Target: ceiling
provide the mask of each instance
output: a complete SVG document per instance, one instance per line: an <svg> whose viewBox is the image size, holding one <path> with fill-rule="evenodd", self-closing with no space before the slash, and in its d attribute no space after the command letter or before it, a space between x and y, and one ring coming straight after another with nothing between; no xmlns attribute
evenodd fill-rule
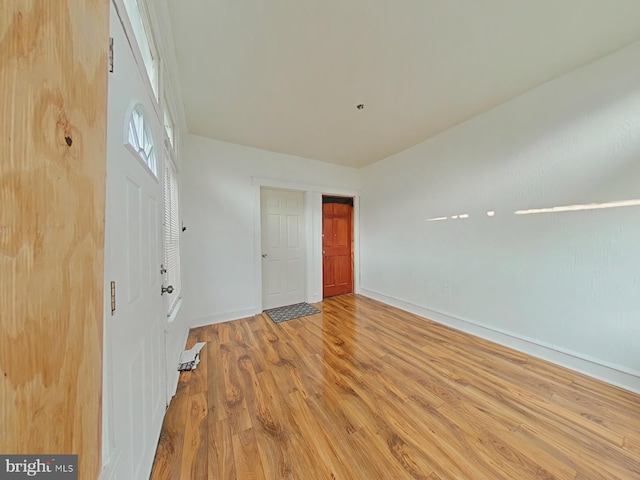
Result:
<svg viewBox="0 0 640 480"><path fill-rule="evenodd" d="M181 87L189 132L210 138L360 168L401 151L502 103L542 83L559 76L640 39L640 0L198 0L168 1Z"/></svg>

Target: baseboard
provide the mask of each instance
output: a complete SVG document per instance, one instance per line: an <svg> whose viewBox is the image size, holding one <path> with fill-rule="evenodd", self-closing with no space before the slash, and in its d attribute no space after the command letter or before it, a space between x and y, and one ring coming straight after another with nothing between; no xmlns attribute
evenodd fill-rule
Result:
<svg viewBox="0 0 640 480"><path fill-rule="evenodd" d="M306 301L307 303L312 304L321 302L323 299L321 294L313 294L308 297Z"/></svg>
<svg viewBox="0 0 640 480"><path fill-rule="evenodd" d="M253 307L248 309L237 311L218 314L197 318L189 322L189 328L196 328L209 325L250 317L259 313L261 313L257 308Z"/></svg>
<svg viewBox="0 0 640 480"><path fill-rule="evenodd" d="M464 320L368 289L362 287L359 294L450 327L525 353L633 392L640 393L640 373L624 367L607 363L576 352L545 344L539 341L512 333L498 330L472 321Z"/></svg>

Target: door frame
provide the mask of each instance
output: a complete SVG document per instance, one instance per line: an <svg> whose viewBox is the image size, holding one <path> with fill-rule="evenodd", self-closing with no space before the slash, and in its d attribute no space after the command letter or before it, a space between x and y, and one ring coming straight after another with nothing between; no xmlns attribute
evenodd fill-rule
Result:
<svg viewBox="0 0 640 480"><path fill-rule="evenodd" d="M261 187L287 190L303 191L304 195L304 222L306 247L305 256L305 281L306 303L316 303L323 301L322 262L322 195L348 196L354 198L353 217L353 259L354 293L360 293L360 253L359 238L360 234L359 223L360 191L353 189L306 184L283 180L252 177L253 191L254 235L254 280L253 295L255 308L253 314L263 312L262 293L261 202L260 193Z"/></svg>

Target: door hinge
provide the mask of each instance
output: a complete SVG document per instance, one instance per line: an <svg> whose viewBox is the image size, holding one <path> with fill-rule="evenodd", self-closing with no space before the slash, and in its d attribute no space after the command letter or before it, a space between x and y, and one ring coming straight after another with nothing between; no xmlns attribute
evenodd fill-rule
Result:
<svg viewBox="0 0 640 480"><path fill-rule="evenodd" d="M110 283L111 303L111 315L113 315L116 309L116 286L115 281L111 281Z"/></svg>
<svg viewBox="0 0 640 480"><path fill-rule="evenodd" d="M109 37L109 52L108 56L109 68L109 72L113 74L114 68L114 54L113 41L113 37Z"/></svg>

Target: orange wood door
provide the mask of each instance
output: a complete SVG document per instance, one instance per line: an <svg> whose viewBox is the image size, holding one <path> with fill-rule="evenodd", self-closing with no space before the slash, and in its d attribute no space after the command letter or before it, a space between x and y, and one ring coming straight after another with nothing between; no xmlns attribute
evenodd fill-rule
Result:
<svg viewBox="0 0 640 480"><path fill-rule="evenodd" d="M352 227L352 206L347 204L340 204L324 203L323 208L323 297L328 297L346 294L353 292Z"/></svg>

